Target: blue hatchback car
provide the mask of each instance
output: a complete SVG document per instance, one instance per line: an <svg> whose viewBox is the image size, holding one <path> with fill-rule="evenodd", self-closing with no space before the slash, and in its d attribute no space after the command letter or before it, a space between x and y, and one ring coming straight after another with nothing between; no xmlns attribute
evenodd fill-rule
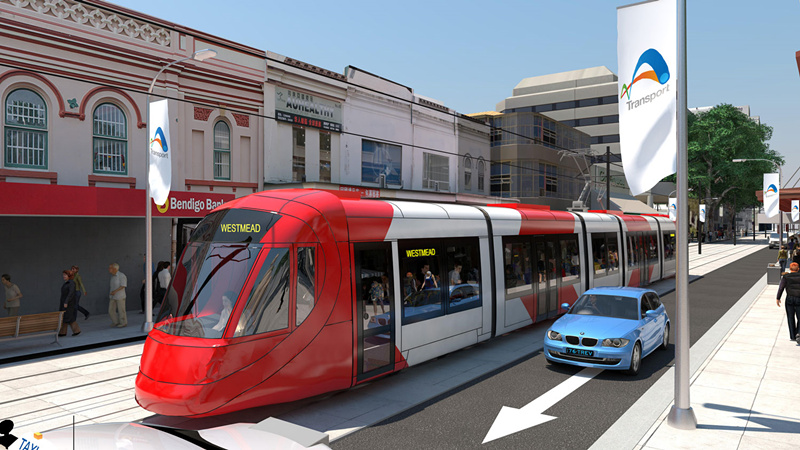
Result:
<svg viewBox="0 0 800 450"><path fill-rule="evenodd" d="M544 344L544 353L548 361L595 368L625 370L631 375L638 375L642 358L658 348L666 350L668 346L670 323L665 309L657 293L650 289L626 287L598 287L587 291L571 306L563 303L562 308L569 308L568 312L556 321L546 333Z"/></svg>

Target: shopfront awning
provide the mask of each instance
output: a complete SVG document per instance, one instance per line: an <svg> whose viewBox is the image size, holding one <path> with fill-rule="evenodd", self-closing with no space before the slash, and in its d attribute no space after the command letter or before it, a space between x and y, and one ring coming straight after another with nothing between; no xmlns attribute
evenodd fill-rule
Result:
<svg viewBox="0 0 800 450"><path fill-rule="evenodd" d="M0 182L0 216L57 216L90 217L145 217L145 191L141 189L117 188L89 186L76 186L6 182ZM171 191L167 204L160 207L151 203L153 217L170 217L181 218L202 217L218 206L235 198L235 194Z"/></svg>
<svg viewBox="0 0 800 450"><path fill-rule="evenodd" d="M634 214L666 214L666 211L658 211L650 207L633 197L623 197L613 193L610 200L612 204L612 209L620 210L625 213Z"/></svg>

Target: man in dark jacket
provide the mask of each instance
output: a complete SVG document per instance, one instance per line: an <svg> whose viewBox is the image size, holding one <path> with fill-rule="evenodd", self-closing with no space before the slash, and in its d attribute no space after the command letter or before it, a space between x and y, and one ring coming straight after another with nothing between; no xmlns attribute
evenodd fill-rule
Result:
<svg viewBox="0 0 800 450"><path fill-rule="evenodd" d="M781 307L781 297L785 288L787 294L785 304L791 341L796 339L800 344L800 335L798 328L800 321L800 264L794 262L790 264L790 271L783 276L780 283L777 295L777 306Z"/></svg>

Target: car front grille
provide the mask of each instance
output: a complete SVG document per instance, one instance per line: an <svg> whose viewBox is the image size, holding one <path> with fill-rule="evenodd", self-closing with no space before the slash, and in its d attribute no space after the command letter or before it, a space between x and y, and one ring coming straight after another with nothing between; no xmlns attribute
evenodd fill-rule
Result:
<svg viewBox="0 0 800 450"><path fill-rule="evenodd" d="M582 362L603 365L615 365L619 363L621 359L608 358L592 357L586 356L568 355L565 353L552 350L549 350L550 355L557 358L571 361Z"/></svg>
<svg viewBox="0 0 800 450"><path fill-rule="evenodd" d="M588 337L580 338L579 336L575 336L567 335L566 338L567 343L574 345L578 345L582 343L582 346L593 347L597 344L598 340L594 338L586 338Z"/></svg>

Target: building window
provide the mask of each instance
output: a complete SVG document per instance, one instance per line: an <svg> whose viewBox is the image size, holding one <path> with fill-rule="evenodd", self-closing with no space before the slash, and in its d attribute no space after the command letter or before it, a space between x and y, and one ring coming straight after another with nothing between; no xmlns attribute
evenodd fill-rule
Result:
<svg viewBox="0 0 800 450"><path fill-rule="evenodd" d="M320 140L320 145L319 180L322 182L331 182L331 133L319 132Z"/></svg>
<svg viewBox="0 0 800 450"><path fill-rule="evenodd" d="M46 169L48 164L47 145L47 114L46 105L41 96L31 90L25 89L18 89L9 94L5 103L5 166L41 169Z"/></svg>
<svg viewBox="0 0 800 450"><path fill-rule="evenodd" d="M540 163L540 172L539 195L543 197L554 197L558 190L557 166L548 164Z"/></svg>
<svg viewBox="0 0 800 450"><path fill-rule="evenodd" d="M380 186L387 185L401 186L402 162L402 148L399 146L378 142L362 140L362 183L376 183Z"/></svg>
<svg viewBox="0 0 800 450"><path fill-rule="evenodd" d="M214 179L230 180L230 127L223 121L218 121L214 127Z"/></svg>
<svg viewBox="0 0 800 450"><path fill-rule="evenodd" d="M428 153L423 153L423 188L436 190L449 191L449 158L445 156Z"/></svg>
<svg viewBox="0 0 800 450"><path fill-rule="evenodd" d="M468 154L464 158L464 189L467 191L471 190L472 166L472 159Z"/></svg>
<svg viewBox="0 0 800 450"><path fill-rule="evenodd" d="M293 142L292 165L292 182L306 182L305 161L305 128L293 128Z"/></svg>
<svg viewBox="0 0 800 450"><path fill-rule="evenodd" d="M484 192L484 186L485 166L485 162L482 157L480 157L477 164L478 178L478 189L480 192Z"/></svg>
<svg viewBox="0 0 800 450"><path fill-rule="evenodd" d="M98 173L105 173L123 175L127 174L127 123L125 115L119 107L110 103L104 103L95 108L93 115L93 172Z"/></svg>

